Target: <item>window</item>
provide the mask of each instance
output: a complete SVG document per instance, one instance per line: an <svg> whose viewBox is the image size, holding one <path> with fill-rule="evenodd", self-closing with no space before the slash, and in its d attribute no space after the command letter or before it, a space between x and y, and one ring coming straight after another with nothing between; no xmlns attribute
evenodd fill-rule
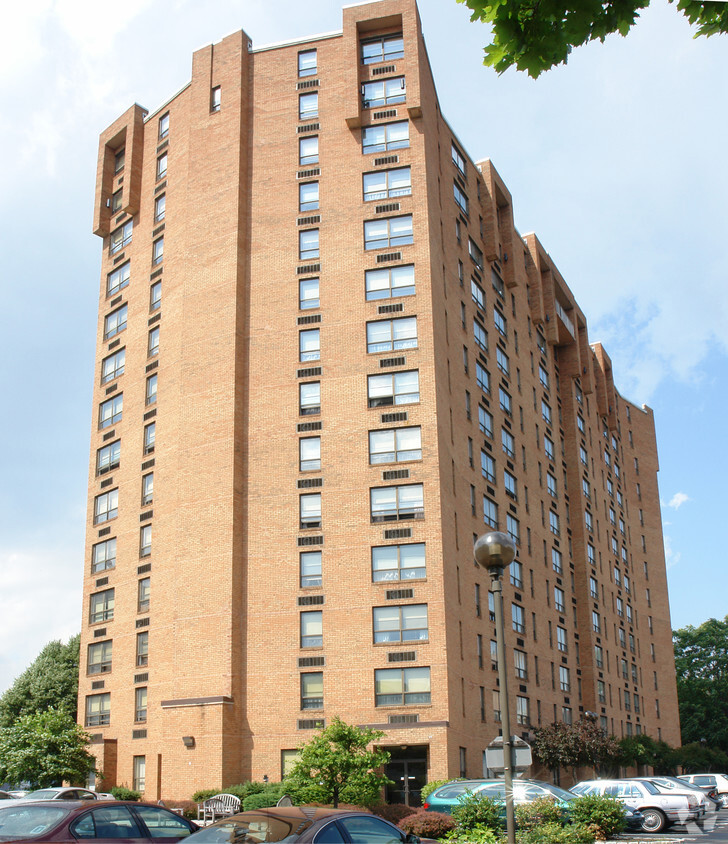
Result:
<svg viewBox="0 0 728 844"><path fill-rule="evenodd" d="M137 612L142 613L148 613L150 606L150 587L151 579L147 577L139 580L138 583L138 596Z"/></svg>
<svg viewBox="0 0 728 844"><path fill-rule="evenodd" d="M110 234L109 247L109 255L115 254L131 242L133 230L133 220L129 220L120 227L115 230Z"/></svg>
<svg viewBox="0 0 728 844"><path fill-rule="evenodd" d="M317 74L317 49L302 51L298 53L298 77L305 77L312 76Z"/></svg>
<svg viewBox="0 0 728 844"><path fill-rule="evenodd" d="M488 350L487 333L483 327L474 319L473 322L473 334L476 345L486 352Z"/></svg>
<svg viewBox="0 0 728 844"><path fill-rule="evenodd" d="M468 238L468 248L469 254L471 258L477 267L482 270L483 268L483 256L482 252L472 239L473 238Z"/></svg>
<svg viewBox="0 0 728 844"><path fill-rule="evenodd" d="M219 112L221 108L221 86L216 86L211 89L210 109L212 113Z"/></svg>
<svg viewBox="0 0 728 844"><path fill-rule="evenodd" d="M133 765L132 788L142 794L145 790L145 756L133 756Z"/></svg>
<svg viewBox="0 0 728 844"><path fill-rule="evenodd" d="M604 681L598 679L597 684L598 699L600 703L606 703L606 689Z"/></svg>
<svg viewBox="0 0 728 844"><path fill-rule="evenodd" d="M562 563L562 555L560 551L554 548L551 549L552 564L552 568L557 574L561 574L563 570Z"/></svg>
<svg viewBox="0 0 728 844"><path fill-rule="evenodd" d="M405 76L399 76L375 81L362 83L362 108L369 109L405 102L406 98Z"/></svg>
<svg viewBox="0 0 728 844"><path fill-rule="evenodd" d="M501 429L501 437L502 449L507 456L511 458L515 458L515 441L513 436L504 428Z"/></svg>
<svg viewBox="0 0 728 844"><path fill-rule="evenodd" d="M304 230L299 232L299 260L308 260L319 257L319 229Z"/></svg>
<svg viewBox="0 0 728 844"><path fill-rule="evenodd" d="M159 118L158 129L158 135L159 141L167 137L169 133L169 128L170 118L169 111Z"/></svg>
<svg viewBox="0 0 728 844"><path fill-rule="evenodd" d="M112 194L111 201L111 210L113 214L117 214L121 211L122 207L123 190L119 189Z"/></svg>
<svg viewBox="0 0 728 844"><path fill-rule="evenodd" d="M99 429L103 429L111 426L122 419L123 409L123 394L119 394L101 403L99 410Z"/></svg>
<svg viewBox="0 0 728 844"><path fill-rule="evenodd" d="M155 374L148 377L146 383L146 405L151 405L157 401L157 390L158 376Z"/></svg>
<svg viewBox="0 0 728 844"><path fill-rule="evenodd" d="M479 405L478 410L479 428L487 437L492 438L493 436L493 416L486 409Z"/></svg>
<svg viewBox="0 0 728 844"><path fill-rule="evenodd" d="M368 270L365 274L366 301L402 296L415 295L414 265L405 265L384 269Z"/></svg>
<svg viewBox="0 0 728 844"><path fill-rule="evenodd" d="M88 646L87 667L87 674L90 675L110 672L112 667L112 641L108 640L101 642L95 642Z"/></svg>
<svg viewBox="0 0 728 844"><path fill-rule="evenodd" d="M451 154L452 160L460 174L466 179L466 160L464 156L453 142L451 145Z"/></svg>
<svg viewBox="0 0 728 844"><path fill-rule="evenodd" d="M417 348L417 321L415 316L390 320L384 320L367 323L367 353L388 352L413 348Z"/></svg>
<svg viewBox="0 0 728 844"><path fill-rule="evenodd" d="M454 199L457 206L465 215L469 215L469 203L467 195L462 191L456 182L454 182L453 187Z"/></svg>
<svg viewBox="0 0 728 844"><path fill-rule="evenodd" d="M97 475L105 473L116 467L120 464L120 457L121 441L118 440L97 450L96 471Z"/></svg>
<svg viewBox="0 0 728 844"><path fill-rule="evenodd" d="M585 526L588 531L591 532L593 531L593 521L591 512L585 509Z"/></svg>
<svg viewBox="0 0 728 844"><path fill-rule="evenodd" d="M499 387L499 405L502 410L509 415L512 415L512 400L510 394L501 387Z"/></svg>
<svg viewBox="0 0 728 844"><path fill-rule="evenodd" d="M380 171L363 174L363 197L365 201L371 201L402 196L411 194L411 171L409 167Z"/></svg>
<svg viewBox="0 0 728 844"><path fill-rule="evenodd" d="M375 670L375 706L416 705L431 704L430 667L412 667L400 669L381 669Z"/></svg>
<svg viewBox="0 0 728 844"><path fill-rule="evenodd" d="M110 693L101 693L103 694L90 695L86 696L86 705L85 726L102 726L110 724Z"/></svg>
<svg viewBox="0 0 728 844"><path fill-rule="evenodd" d="M419 402L419 374L417 370L380 375L368 375L368 407L376 407L414 403Z"/></svg>
<svg viewBox="0 0 728 844"><path fill-rule="evenodd" d="M319 209L319 182L307 182L299 184L299 211L303 212L307 211Z"/></svg>
<svg viewBox="0 0 728 844"><path fill-rule="evenodd" d="M299 332L299 360L302 362L320 360L320 329L311 329L305 330Z"/></svg>
<svg viewBox="0 0 728 844"><path fill-rule="evenodd" d="M159 180L165 177L167 173L168 159L168 154L165 152L157 158L156 174L157 180Z"/></svg>
<svg viewBox="0 0 728 844"><path fill-rule="evenodd" d="M362 150L364 154L375 153L409 147L409 125L407 121L365 127L362 130Z"/></svg>
<svg viewBox="0 0 728 844"><path fill-rule="evenodd" d="M512 602L512 624L513 628L516 632L523 633L525 632L525 617L524 608Z"/></svg>
<svg viewBox="0 0 728 844"><path fill-rule="evenodd" d="M485 307L485 294L482 288L475 280L471 278L471 297L478 307L483 308Z"/></svg>
<svg viewBox="0 0 728 844"><path fill-rule="evenodd" d="M523 589L523 564L515 559L511 564L509 569L510 573L510 581L513 586L518 589Z"/></svg>
<svg viewBox="0 0 728 844"><path fill-rule="evenodd" d="M316 92L299 95L299 120L306 120L314 118L318 116L318 93Z"/></svg>
<svg viewBox="0 0 728 844"><path fill-rule="evenodd" d="M549 379L548 374L546 370L540 363L538 368L539 376L539 380L541 384L545 389L549 390Z"/></svg>
<svg viewBox="0 0 728 844"><path fill-rule="evenodd" d="M510 375L509 363L509 359L507 354L499 347L497 347L496 352L497 366L506 376Z"/></svg>
<svg viewBox="0 0 728 844"><path fill-rule="evenodd" d="M598 612L592 610L592 628L595 633L601 633L600 617Z"/></svg>
<svg viewBox="0 0 728 844"><path fill-rule="evenodd" d="M624 587L627 593L631 592L631 588L629 576L625 574L624 579Z"/></svg>
<svg viewBox="0 0 728 844"><path fill-rule="evenodd" d="M595 660L597 667L601 669L604 667L603 650L601 646L595 645L594 652L595 650Z"/></svg>
<svg viewBox="0 0 728 844"><path fill-rule="evenodd" d="M421 427L415 427L369 431L369 460L370 464L401 462L421 459L422 455L421 444Z"/></svg>
<svg viewBox="0 0 728 844"><path fill-rule="evenodd" d="M94 524L100 524L118 516L118 488L96 496L94 500Z"/></svg>
<svg viewBox="0 0 728 844"><path fill-rule="evenodd" d="M322 611L308 611L300 613L300 648L309 648L314 647L319 648L323 646Z"/></svg>
<svg viewBox="0 0 728 844"><path fill-rule="evenodd" d="M300 675L301 690L301 710L323 709L323 672L313 672L311 673L305 673Z"/></svg>
<svg viewBox="0 0 728 844"><path fill-rule="evenodd" d="M493 458L485 452L481 450L481 472L484 478L490 483L495 483L495 462Z"/></svg>
<svg viewBox="0 0 728 844"><path fill-rule="evenodd" d="M505 318L498 309L494 308L493 314L494 318L494 324L496 329L503 337L507 337L507 326Z"/></svg>
<svg viewBox="0 0 728 844"><path fill-rule="evenodd" d="M428 617L426 604L419 605L373 607L373 634L375 643L384 643L422 641L428 641Z"/></svg>
<svg viewBox="0 0 728 844"><path fill-rule="evenodd" d="M308 136L299 139L299 165L308 165L318 163L319 159L319 140L318 136Z"/></svg>
<svg viewBox="0 0 728 844"><path fill-rule="evenodd" d="M476 361L476 382L483 392L488 395L490 394L490 379L488 371L485 368L479 361Z"/></svg>
<svg viewBox="0 0 728 844"><path fill-rule="evenodd" d="M163 261L164 251L164 237L159 237L153 244L152 264L155 265L159 264Z"/></svg>
<svg viewBox="0 0 728 844"><path fill-rule="evenodd" d="M549 518L550 530L554 535L559 536L560 534L560 522L559 515L551 510L549 513Z"/></svg>
<svg viewBox="0 0 728 844"><path fill-rule="evenodd" d="M588 456L586 451L584 447L580 446L579 448L580 460L584 466L588 466Z"/></svg>
<svg viewBox="0 0 728 844"><path fill-rule="evenodd" d="M321 407L320 382L309 382L299 384L299 415L311 415L320 413Z"/></svg>
<svg viewBox="0 0 728 844"><path fill-rule="evenodd" d="M321 437L306 437L299 440L299 467L300 471L319 471L321 468Z"/></svg>
<svg viewBox="0 0 728 844"><path fill-rule="evenodd" d="M156 326L149 331L148 336L148 357L156 356L159 352L160 327Z"/></svg>
<svg viewBox="0 0 728 844"><path fill-rule="evenodd" d="M371 488L370 493L371 522L382 522L409 519L424 519L423 484L412 484L399 486Z"/></svg>
<svg viewBox="0 0 728 844"><path fill-rule="evenodd" d="M557 626L557 647L559 651L565 653L568 651L567 636L567 632L565 628Z"/></svg>
<svg viewBox="0 0 728 844"><path fill-rule="evenodd" d="M321 493L312 493L300 495L300 529L320 528L322 523L321 497Z"/></svg>
<svg viewBox="0 0 728 844"><path fill-rule="evenodd" d="M412 215L364 221L364 244L366 250L370 250L393 247L413 243Z"/></svg>
<svg viewBox="0 0 728 844"><path fill-rule="evenodd" d="M320 587L322 584L322 551L311 551L309 552L301 552L299 561L300 565L300 584L302 588L307 588Z"/></svg>
<svg viewBox="0 0 728 844"><path fill-rule="evenodd" d="M108 569L115 567L116 559L116 538L112 538L94 545L92 551L92 573L96 573Z"/></svg>
<svg viewBox="0 0 728 844"><path fill-rule="evenodd" d="M125 163L125 150L123 147L115 152L114 163L114 169L115 175L119 173L124 169Z"/></svg>
<svg viewBox="0 0 728 844"><path fill-rule="evenodd" d="M554 599L555 609L562 614L565 610L565 594L563 590L558 587L554 587Z"/></svg>
<svg viewBox="0 0 728 844"><path fill-rule="evenodd" d="M516 677L523 680L527 680L528 675L527 668L527 657L525 653L518 650L513 650L515 673Z"/></svg>
<svg viewBox="0 0 728 844"><path fill-rule="evenodd" d="M517 696L516 703L517 703L516 710L516 720L519 725L530 725L529 704L529 699L522 696Z"/></svg>
<svg viewBox="0 0 728 844"><path fill-rule="evenodd" d="M494 717L495 722L501 722L501 709L500 692L497 690L492 690L492 702Z"/></svg>
<svg viewBox="0 0 728 844"><path fill-rule="evenodd" d="M151 554L152 546L152 525L146 525L140 528L140 557L146 557Z"/></svg>
<svg viewBox="0 0 728 844"><path fill-rule="evenodd" d="M422 542L417 544L372 547L372 581L376 582L405 580L426 577L425 552L425 546Z"/></svg>
<svg viewBox="0 0 728 844"><path fill-rule="evenodd" d="M587 555L589 563L593 566L596 564L596 558L594 546L588 543L587 548Z"/></svg>
<svg viewBox="0 0 728 844"><path fill-rule="evenodd" d="M598 599L599 595L598 587L598 583L596 579L591 575L589 579L590 589L590 596L594 599Z"/></svg>
<svg viewBox="0 0 728 844"><path fill-rule="evenodd" d="M147 721L147 687L139 687L135 689L135 717L134 719L136 723L142 723Z"/></svg>
<svg viewBox="0 0 728 844"><path fill-rule="evenodd" d="M490 499L484 496L483 500L484 522L496 529L498 525L498 507L496 503Z"/></svg>
<svg viewBox="0 0 728 844"><path fill-rule="evenodd" d="M146 631L136 635L136 666L139 667L148 666L149 633Z"/></svg>
<svg viewBox="0 0 728 844"><path fill-rule="evenodd" d="M547 402L543 400L541 402L541 412L543 420L545 421L547 425L551 425L552 421L551 409Z"/></svg>
<svg viewBox="0 0 728 844"><path fill-rule="evenodd" d="M517 481L516 477L506 470L504 470L504 486L506 494L510 497L517 500Z"/></svg>
<svg viewBox="0 0 728 844"><path fill-rule="evenodd" d="M555 453L554 448L554 443L548 436L544 435L544 451L548 459L553 462Z"/></svg>
<svg viewBox="0 0 728 844"><path fill-rule="evenodd" d="M127 328L127 316L128 308L125 304L106 316L104 322L104 340L108 340Z"/></svg>
<svg viewBox="0 0 728 844"><path fill-rule="evenodd" d="M158 310L161 306L162 286L161 280L152 284L150 290L150 311Z"/></svg>
<svg viewBox="0 0 728 844"><path fill-rule="evenodd" d="M547 487L548 493L551 497L556 498L558 497L557 480L555 476L550 473L547 473Z"/></svg>
<svg viewBox="0 0 728 844"><path fill-rule="evenodd" d="M318 308L320 306L319 291L319 278L310 278L308 279L302 279L299 283L299 307L301 310Z"/></svg>
<svg viewBox="0 0 728 844"><path fill-rule="evenodd" d="M156 423L153 422L145 426L144 431L144 440L143 453L146 455L154 452L155 446L155 441Z"/></svg>
<svg viewBox="0 0 728 844"><path fill-rule="evenodd" d="M153 482L154 476L152 472L142 476L142 506L152 503L153 499Z"/></svg>
<svg viewBox="0 0 728 844"><path fill-rule="evenodd" d="M94 624L100 622L113 620L114 616L114 601L115 599L114 588L91 594L90 599L89 624Z"/></svg>
<svg viewBox="0 0 728 844"><path fill-rule="evenodd" d="M404 56L403 38L401 34L397 34L370 39L361 42L362 58L362 64L370 64L395 60Z"/></svg>
<svg viewBox="0 0 728 844"><path fill-rule="evenodd" d="M107 296L112 296L128 285L130 280L130 262L128 261L119 267L113 270L107 277Z"/></svg>
<svg viewBox="0 0 728 844"><path fill-rule="evenodd" d="M562 721L566 724L571 724L573 720L573 716L572 709L566 706L562 706Z"/></svg>

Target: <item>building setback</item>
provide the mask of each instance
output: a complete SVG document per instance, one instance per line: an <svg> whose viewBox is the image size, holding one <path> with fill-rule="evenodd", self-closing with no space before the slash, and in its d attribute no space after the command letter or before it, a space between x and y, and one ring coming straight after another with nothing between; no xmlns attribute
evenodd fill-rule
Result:
<svg viewBox="0 0 728 844"><path fill-rule="evenodd" d="M283 776L298 746L335 717L380 728L391 754L390 777L417 790L426 779L484 774L483 752L500 727L488 575L472 562L473 537L494 528L509 531L519 546L504 594L513 725L526 737L534 727L592 712L617 736L645 732L677 745L680 737L657 479L658 462L652 411L632 405L616 391L608 353L588 340L586 317L538 238L515 230L511 195L490 161L473 162L441 114L414 0L387 0L343 9L343 31L255 50L243 30L194 53L191 82L153 114L135 104L100 136L94 228L103 241L89 488L79 709L108 786L126 783L152 799L186 798L196 789ZM416 803L418 794L391 793Z"/></svg>

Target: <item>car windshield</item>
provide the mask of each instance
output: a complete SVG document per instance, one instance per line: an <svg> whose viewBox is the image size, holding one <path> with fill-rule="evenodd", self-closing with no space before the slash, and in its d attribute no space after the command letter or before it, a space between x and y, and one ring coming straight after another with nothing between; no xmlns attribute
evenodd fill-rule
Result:
<svg viewBox="0 0 728 844"><path fill-rule="evenodd" d="M253 844L273 842L286 842L294 840L312 823L308 820L302 820L296 819L288 820L262 815L248 815L235 819L231 819L220 822L194 833L188 840L196 842L214 844L242 844Z"/></svg>
<svg viewBox="0 0 728 844"><path fill-rule="evenodd" d="M19 839L39 838L51 829L69 813L70 809L60 806L30 806L18 804L17 806L4 806L0 812L0 841L13 841Z"/></svg>

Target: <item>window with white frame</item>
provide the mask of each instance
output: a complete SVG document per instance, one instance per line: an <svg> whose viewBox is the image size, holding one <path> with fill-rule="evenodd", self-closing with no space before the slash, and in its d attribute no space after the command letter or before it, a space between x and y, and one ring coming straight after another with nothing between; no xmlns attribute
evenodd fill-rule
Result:
<svg viewBox="0 0 728 844"><path fill-rule="evenodd" d="M366 109L377 108L387 105L392 105L405 102L406 98L405 76L399 76L362 83L362 107Z"/></svg>
<svg viewBox="0 0 728 844"><path fill-rule="evenodd" d="M413 243L413 231L412 215L364 221L364 244L366 250L371 250L394 247Z"/></svg>
<svg viewBox="0 0 728 844"><path fill-rule="evenodd" d="M376 407L414 403L419 402L419 370L414 370L378 375L368 375L368 407Z"/></svg>
<svg viewBox="0 0 728 844"><path fill-rule="evenodd" d="M401 34L395 34L368 39L361 42L361 47L362 63L366 65L370 64L396 60L404 56L404 42Z"/></svg>
<svg viewBox="0 0 728 844"><path fill-rule="evenodd" d="M153 502L154 494L154 473L150 472L142 476L142 499L141 501L143 507Z"/></svg>
<svg viewBox="0 0 728 844"><path fill-rule="evenodd" d="M144 431L144 438L143 453L146 455L154 452L155 448L156 430L156 423L153 422L145 426Z"/></svg>
<svg viewBox="0 0 728 844"><path fill-rule="evenodd" d="M299 307L301 310L318 308L320 306L319 289L319 278L307 278L299 281Z"/></svg>
<svg viewBox="0 0 728 844"><path fill-rule="evenodd" d="M375 643L386 643L424 641L428 641L428 613L426 604L413 604L409 605L373 607L373 635Z"/></svg>
<svg viewBox="0 0 728 844"><path fill-rule="evenodd" d="M367 323L366 329L367 337L367 353L373 353L388 352L407 349L416 348L418 343L417 332L417 317L405 317L395 319L374 321Z"/></svg>
<svg viewBox="0 0 728 844"><path fill-rule="evenodd" d="M300 529L320 528L322 524L322 498L321 493L307 493L299 496L300 510Z"/></svg>
<svg viewBox="0 0 728 844"><path fill-rule="evenodd" d="M407 121L397 122L366 127L362 128L362 153L367 154L388 151L409 147L409 125Z"/></svg>
<svg viewBox="0 0 728 844"><path fill-rule="evenodd" d="M377 430L369 432L369 460L370 464L402 462L421 459L422 455L421 440L421 427L417 427Z"/></svg>
<svg viewBox="0 0 728 844"><path fill-rule="evenodd" d="M426 705L431 703L430 667L411 667L409 668L381 669L375 670L375 706Z"/></svg>
<svg viewBox="0 0 728 844"><path fill-rule="evenodd" d="M158 376L155 374L148 377L146 383L146 405L151 405L157 401L157 394Z"/></svg>
<svg viewBox="0 0 728 844"><path fill-rule="evenodd" d="M320 413L321 409L321 399L320 382L307 382L299 384L299 415L312 415Z"/></svg>
<svg viewBox="0 0 728 844"><path fill-rule="evenodd" d="M307 136L299 139L299 165L311 165L319 162L319 140L318 136Z"/></svg>
<svg viewBox="0 0 728 844"><path fill-rule="evenodd" d="M160 237L155 241L153 242L152 263L153 265L157 265L163 261L164 251L164 237Z"/></svg>
<svg viewBox="0 0 728 844"><path fill-rule="evenodd" d="M317 75L317 50L315 49L310 50L300 51L298 54L298 74L299 78Z"/></svg>
<svg viewBox="0 0 728 844"><path fill-rule="evenodd" d="M300 613L300 648L319 648L323 646L323 615L322 611L305 611Z"/></svg>
<svg viewBox="0 0 728 844"><path fill-rule="evenodd" d="M373 582L394 581L426 578L425 547L424 542L404 545L396 545L372 547L371 551L372 567L372 578Z"/></svg>
<svg viewBox="0 0 728 844"><path fill-rule="evenodd" d="M370 498L371 522L381 522L424 518L423 484L410 484L399 486L370 488Z"/></svg>
<svg viewBox="0 0 728 844"><path fill-rule="evenodd" d="M152 551L152 524L148 524L140 527L140 557L146 557L151 555Z"/></svg>
<svg viewBox="0 0 728 844"><path fill-rule="evenodd" d="M304 362L315 361L320 359L320 329L310 329L299 331L299 361Z"/></svg>
<svg viewBox="0 0 728 844"><path fill-rule="evenodd" d="M299 260L309 260L319 257L319 229L299 230Z"/></svg>
<svg viewBox="0 0 728 844"><path fill-rule="evenodd" d="M319 182L305 182L299 184L299 211L303 212L315 210L319 209Z"/></svg>
<svg viewBox="0 0 728 844"><path fill-rule="evenodd" d="M411 194L411 168L408 167L377 171L363 174L363 197L365 201L374 201L403 196Z"/></svg>
<svg viewBox="0 0 728 844"><path fill-rule="evenodd" d="M130 262L127 261L107 275L107 296L113 296L129 284L130 278Z"/></svg>
<svg viewBox="0 0 728 844"><path fill-rule="evenodd" d="M488 497L483 496L483 500L484 522L492 527L497 529L498 523L498 505Z"/></svg>
<svg viewBox="0 0 728 844"><path fill-rule="evenodd" d="M165 177L167 173L168 159L168 154L164 153L157 158L157 164L156 173L157 181Z"/></svg>
<svg viewBox="0 0 728 844"><path fill-rule="evenodd" d="M318 116L318 92L311 92L313 93L299 94L299 120L308 120Z"/></svg>
<svg viewBox="0 0 728 844"><path fill-rule="evenodd" d="M322 584L322 551L308 551L306 552L301 552L299 561L300 569L300 584L302 588L309 588L320 587Z"/></svg>
<svg viewBox="0 0 728 844"><path fill-rule="evenodd" d="M154 219L155 223L161 222L166 217L166 194L163 193L155 199L154 212Z"/></svg>
<svg viewBox="0 0 728 844"><path fill-rule="evenodd" d="M415 295L415 277L413 265L403 265L384 269L366 270L365 276L366 301L412 295Z"/></svg>
<svg viewBox="0 0 728 844"><path fill-rule="evenodd" d="M299 439L299 468L301 472L310 471L319 471L321 468L321 438L317 436L315 437L304 437Z"/></svg>

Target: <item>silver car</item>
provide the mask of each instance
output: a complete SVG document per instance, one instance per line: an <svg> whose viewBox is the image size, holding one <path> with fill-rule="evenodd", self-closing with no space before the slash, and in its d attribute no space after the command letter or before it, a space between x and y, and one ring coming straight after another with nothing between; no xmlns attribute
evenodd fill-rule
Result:
<svg viewBox="0 0 728 844"><path fill-rule="evenodd" d="M721 802L723 807L728 807L728 775L719 773L710 773L706 774L691 774L681 775L679 778L704 789L715 789L718 798Z"/></svg>
<svg viewBox="0 0 728 844"><path fill-rule="evenodd" d="M650 780L626 779L602 780L583 781L569 789L576 794L599 794L616 798L631 808L639 809L643 816L642 830L651 833L661 832L675 822L686 823L697 820L703 815L696 795L663 793Z"/></svg>
<svg viewBox="0 0 728 844"><path fill-rule="evenodd" d="M97 793L86 788L74 787L52 787L37 790L30 792L21 799L26 800L40 801L53 800L95 800L99 799Z"/></svg>

